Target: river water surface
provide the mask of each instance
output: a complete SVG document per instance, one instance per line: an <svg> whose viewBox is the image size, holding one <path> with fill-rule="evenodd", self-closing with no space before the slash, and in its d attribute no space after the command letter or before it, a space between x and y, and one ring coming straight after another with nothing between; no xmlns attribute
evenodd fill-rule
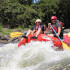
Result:
<svg viewBox="0 0 70 70"><path fill-rule="evenodd" d="M18 43L11 43L3 45L0 46L0 70L70 70L70 51L66 50L57 50L56 48L52 48L53 44L52 41L46 42L40 42L36 41L38 42L33 42L31 41L30 43L25 45L25 46L22 45L21 47L17 47Z"/></svg>

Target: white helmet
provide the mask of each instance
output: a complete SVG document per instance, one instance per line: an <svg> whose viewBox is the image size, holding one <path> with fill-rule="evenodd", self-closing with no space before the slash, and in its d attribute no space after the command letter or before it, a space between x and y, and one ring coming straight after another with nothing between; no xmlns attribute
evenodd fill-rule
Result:
<svg viewBox="0 0 70 70"><path fill-rule="evenodd" d="M37 19L36 22L38 22L42 23L41 19Z"/></svg>

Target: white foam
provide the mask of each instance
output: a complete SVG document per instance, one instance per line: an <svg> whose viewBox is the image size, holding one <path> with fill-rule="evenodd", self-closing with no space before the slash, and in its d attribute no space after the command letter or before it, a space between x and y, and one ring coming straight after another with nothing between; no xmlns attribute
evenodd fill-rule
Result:
<svg viewBox="0 0 70 70"><path fill-rule="evenodd" d="M2 47L0 47L0 70L40 70L38 69L44 65L48 65L50 63L58 61L65 59L70 58L70 51L66 50L58 51L60 50L56 51L56 50L50 46L54 46L53 45L52 41L46 42L41 42L37 41L35 42L31 41L31 42L25 45L26 46L23 45L19 47L17 47L17 44L19 43L13 43L15 44L10 43L5 45Z"/></svg>

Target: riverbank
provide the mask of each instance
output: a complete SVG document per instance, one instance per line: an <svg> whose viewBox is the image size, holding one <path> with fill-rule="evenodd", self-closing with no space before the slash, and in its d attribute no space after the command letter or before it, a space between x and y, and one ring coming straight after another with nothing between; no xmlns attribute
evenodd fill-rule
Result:
<svg viewBox="0 0 70 70"><path fill-rule="evenodd" d="M21 36L19 37L12 37L14 38L10 37L10 33L15 32L22 32L23 33L28 31L29 29L30 28L20 29L15 29L3 28L0 33L0 44L4 44L12 42L17 42L21 40Z"/></svg>
<svg viewBox="0 0 70 70"><path fill-rule="evenodd" d="M0 44L4 44L12 42L15 42L13 43L20 41L21 40L21 36L17 37L12 37L14 38L10 37L10 33L13 32L19 32L23 33L28 31L30 29L26 28L28 29L12 29L4 28L3 28L1 33L0 31ZM70 32L70 29L64 29L64 33L66 33ZM51 34L51 31L47 31L46 35L47 34Z"/></svg>

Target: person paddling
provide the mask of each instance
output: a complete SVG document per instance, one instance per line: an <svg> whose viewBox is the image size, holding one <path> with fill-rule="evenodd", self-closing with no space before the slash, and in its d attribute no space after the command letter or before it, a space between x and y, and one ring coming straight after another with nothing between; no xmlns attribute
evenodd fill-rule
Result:
<svg viewBox="0 0 70 70"><path fill-rule="evenodd" d="M45 29L43 24L42 23L41 19L37 19L36 22L37 27L36 25L35 33L36 35L31 38L37 38L39 34L43 34Z"/></svg>
<svg viewBox="0 0 70 70"><path fill-rule="evenodd" d="M51 29L50 25L52 25L52 26L57 33L56 35L52 29L52 32L54 36L54 37L58 37L59 36L62 40L63 38L63 33L62 26L59 20L58 21L56 16L52 16L51 19L52 24L50 23L48 23L48 29L49 31Z"/></svg>
<svg viewBox="0 0 70 70"><path fill-rule="evenodd" d="M22 45L20 44L24 44L24 46L26 42L27 43L31 41L31 39L35 39L36 40L39 34L43 34L44 32L44 27L42 23L41 19L37 19L35 22L35 26L32 26L34 27L30 29L27 33L28 34L21 36L23 37L20 42L19 41L18 47Z"/></svg>
<svg viewBox="0 0 70 70"><path fill-rule="evenodd" d="M31 33L33 35L35 31L36 27L36 22L34 22L34 26L29 30L28 29L28 33L27 31L24 35L21 36L23 37L27 39L27 38Z"/></svg>
<svg viewBox="0 0 70 70"><path fill-rule="evenodd" d="M27 33L28 34L21 36L25 38L27 38L31 33L32 35L35 34L35 36L31 37L36 39L37 39L37 38L39 34L43 34L44 32L44 25L42 23L41 19L37 19L35 22L35 26L32 27Z"/></svg>

